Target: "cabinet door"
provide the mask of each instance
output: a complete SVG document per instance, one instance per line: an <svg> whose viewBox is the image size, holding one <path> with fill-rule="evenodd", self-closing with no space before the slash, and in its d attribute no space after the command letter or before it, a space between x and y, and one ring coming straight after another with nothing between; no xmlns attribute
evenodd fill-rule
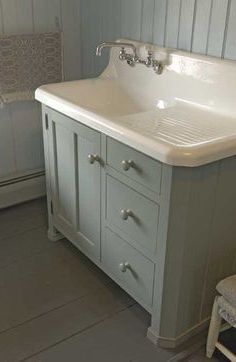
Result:
<svg viewBox="0 0 236 362"><path fill-rule="evenodd" d="M76 156L75 152L76 146L76 136L73 131L66 122L66 117L63 116L52 111L49 111L49 119L48 130L49 134L48 139L49 143L48 147L49 151L49 155L50 171L49 176L50 180L53 217L54 220L60 227L70 231L76 227L77 190L76 173Z"/></svg>
<svg viewBox="0 0 236 362"><path fill-rule="evenodd" d="M91 129L80 124L78 128L77 139L77 169L78 197L77 228L80 238L81 247L90 255L95 253L98 256L100 256L100 227L101 222L100 218L101 212L101 163L100 159L101 149L101 137L99 133Z"/></svg>
<svg viewBox="0 0 236 362"><path fill-rule="evenodd" d="M100 155L100 133L97 132L73 120L54 111L50 110L49 115L49 143L50 181L53 205L53 218L56 228L69 239L85 253L89 256L97 258L100 256L100 181L101 165L98 159L92 157L95 155Z"/></svg>

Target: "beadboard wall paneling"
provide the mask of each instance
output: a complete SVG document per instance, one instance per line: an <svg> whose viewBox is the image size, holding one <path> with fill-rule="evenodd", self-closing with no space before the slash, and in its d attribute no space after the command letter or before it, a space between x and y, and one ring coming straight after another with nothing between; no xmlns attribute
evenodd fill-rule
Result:
<svg viewBox="0 0 236 362"><path fill-rule="evenodd" d="M142 11L141 40L145 42L153 42L153 32L154 16L155 4L155 0L146 0L148 1L144 1L142 5L143 6Z"/></svg>
<svg viewBox="0 0 236 362"><path fill-rule="evenodd" d="M94 53L96 45L101 41L108 38L111 40L122 37L150 42L162 46L171 47L203 54L232 59L236 59L236 0L98 0L81 0L83 9L82 14L87 13L86 20L83 25L83 41L86 46L86 52L83 53L83 63L86 64L86 72L83 72L83 76L97 75L101 70L101 61L95 58ZM100 28L101 24L98 20L101 4L103 11L102 17L103 23L107 21L109 25L106 30L105 34ZM112 12L106 9L109 3L113 4ZM106 64L107 58L104 56L102 64ZM116 24L120 20L120 27ZM116 10L120 7L120 11Z"/></svg>
<svg viewBox="0 0 236 362"><path fill-rule="evenodd" d="M228 0L215 0L212 4L211 14L211 18L209 28L209 33L207 50L207 54L209 55L216 56L220 57L222 55L226 32L226 20L228 8L228 4L229 4Z"/></svg>
<svg viewBox="0 0 236 362"><path fill-rule="evenodd" d="M154 14L153 27L153 35L152 39L154 44L158 44L161 46L163 46L165 42L165 28L166 24L167 6L167 0L154 0L155 2Z"/></svg>
<svg viewBox="0 0 236 362"><path fill-rule="evenodd" d="M165 45L168 47L173 48L177 48L178 44L179 27L180 19L180 8L181 2L182 1L178 0L167 1L166 27L165 36Z"/></svg>
<svg viewBox="0 0 236 362"><path fill-rule="evenodd" d="M81 73L80 64L80 31L79 0L0 0L0 32L6 34L14 34L63 30L64 36L64 73L67 80L80 78ZM10 178L13 176L19 176L36 171L42 170L44 166L41 118L41 112L39 104L35 102L18 102L0 109L0 141L1 153L5 156L0 158L0 178Z"/></svg>
<svg viewBox="0 0 236 362"><path fill-rule="evenodd" d="M98 43L105 40L110 40L119 38L121 35L121 11L122 5L119 0L100 0L98 1L92 0L81 1L81 2L81 37L82 71L83 77L92 77L100 73L106 64L108 57L108 52L105 50L103 57L99 58L95 56L95 50ZM135 0L134 3L140 0Z"/></svg>
<svg viewBox="0 0 236 362"><path fill-rule="evenodd" d="M182 0L181 4L180 13L180 17L178 35L178 48L183 49L190 51L192 46L193 26L195 11L196 1L194 0Z"/></svg>
<svg viewBox="0 0 236 362"><path fill-rule="evenodd" d="M128 37L141 39L142 20L143 16L143 1L141 0L120 0L121 2L121 36L126 38Z"/></svg>

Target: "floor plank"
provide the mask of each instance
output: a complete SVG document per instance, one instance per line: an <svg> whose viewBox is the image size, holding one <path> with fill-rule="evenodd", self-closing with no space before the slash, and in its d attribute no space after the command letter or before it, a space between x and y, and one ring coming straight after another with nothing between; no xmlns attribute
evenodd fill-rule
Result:
<svg viewBox="0 0 236 362"><path fill-rule="evenodd" d="M187 356L180 350L176 351L164 350L153 345L146 339L146 332L150 322L150 315L139 306L109 278L82 254L67 239L54 243L47 239L47 229L46 204L45 199L41 199L0 211L0 361L7 362L18 362L22 361L35 362L78 362L111 362L160 362L177 361L179 356ZM205 361L205 350L199 347L190 358L188 354L186 361ZM236 336L232 334L224 335L225 341L234 342ZM212 361L225 361L220 354L216 353ZM189 348L186 344L184 351Z"/></svg>
<svg viewBox="0 0 236 362"><path fill-rule="evenodd" d="M146 329L150 322L149 317L138 305L132 307L97 325L92 328L65 341L36 356L26 360L29 362L64 362L68 360L71 362L128 362L167 362L169 358L173 355L173 352L159 349L150 343L146 337Z"/></svg>
<svg viewBox="0 0 236 362"><path fill-rule="evenodd" d="M37 200L27 203L4 209L0 210L0 241L5 238L6 238L20 234L24 232L41 226L45 226L47 223L46 205L45 198Z"/></svg>
<svg viewBox="0 0 236 362"><path fill-rule="evenodd" d="M8 332L0 334L0 361L9 362L16 362L21 360L40 351L44 350L64 340L89 328L134 304L134 301L117 286L114 284L106 288L100 288L95 292L43 315L8 331Z"/></svg>

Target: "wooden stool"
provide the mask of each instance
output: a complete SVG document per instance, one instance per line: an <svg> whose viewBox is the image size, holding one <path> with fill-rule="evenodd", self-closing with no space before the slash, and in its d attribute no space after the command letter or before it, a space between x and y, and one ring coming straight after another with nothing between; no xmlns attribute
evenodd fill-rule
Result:
<svg viewBox="0 0 236 362"><path fill-rule="evenodd" d="M229 351L225 346L218 342L219 333L221 332L222 319L227 322L227 328L233 327L236 328L236 275L234 275L221 281L216 288L221 295L216 297L214 302L208 336L206 353L208 358L211 358L216 348L222 352L231 362L236 362L236 355Z"/></svg>

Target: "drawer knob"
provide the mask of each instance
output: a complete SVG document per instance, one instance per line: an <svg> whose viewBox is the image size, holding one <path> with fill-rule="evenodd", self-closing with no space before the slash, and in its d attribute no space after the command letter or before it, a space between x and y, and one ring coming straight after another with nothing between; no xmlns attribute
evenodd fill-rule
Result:
<svg viewBox="0 0 236 362"><path fill-rule="evenodd" d="M123 262L119 264L119 268L122 273L124 273L129 269L131 269L130 264L127 262Z"/></svg>
<svg viewBox="0 0 236 362"><path fill-rule="evenodd" d="M134 161L130 160L124 160L121 162L122 166L122 167L124 171L128 171L129 169L134 167L135 163L134 165Z"/></svg>
<svg viewBox="0 0 236 362"><path fill-rule="evenodd" d="M96 154L89 154L88 157L88 161L90 164L94 164L96 162L100 162L100 157Z"/></svg>
<svg viewBox="0 0 236 362"><path fill-rule="evenodd" d="M120 212L121 218L124 220L128 220L129 217L133 217L134 216L133 212L129 209L122 209Z"/></svg>

